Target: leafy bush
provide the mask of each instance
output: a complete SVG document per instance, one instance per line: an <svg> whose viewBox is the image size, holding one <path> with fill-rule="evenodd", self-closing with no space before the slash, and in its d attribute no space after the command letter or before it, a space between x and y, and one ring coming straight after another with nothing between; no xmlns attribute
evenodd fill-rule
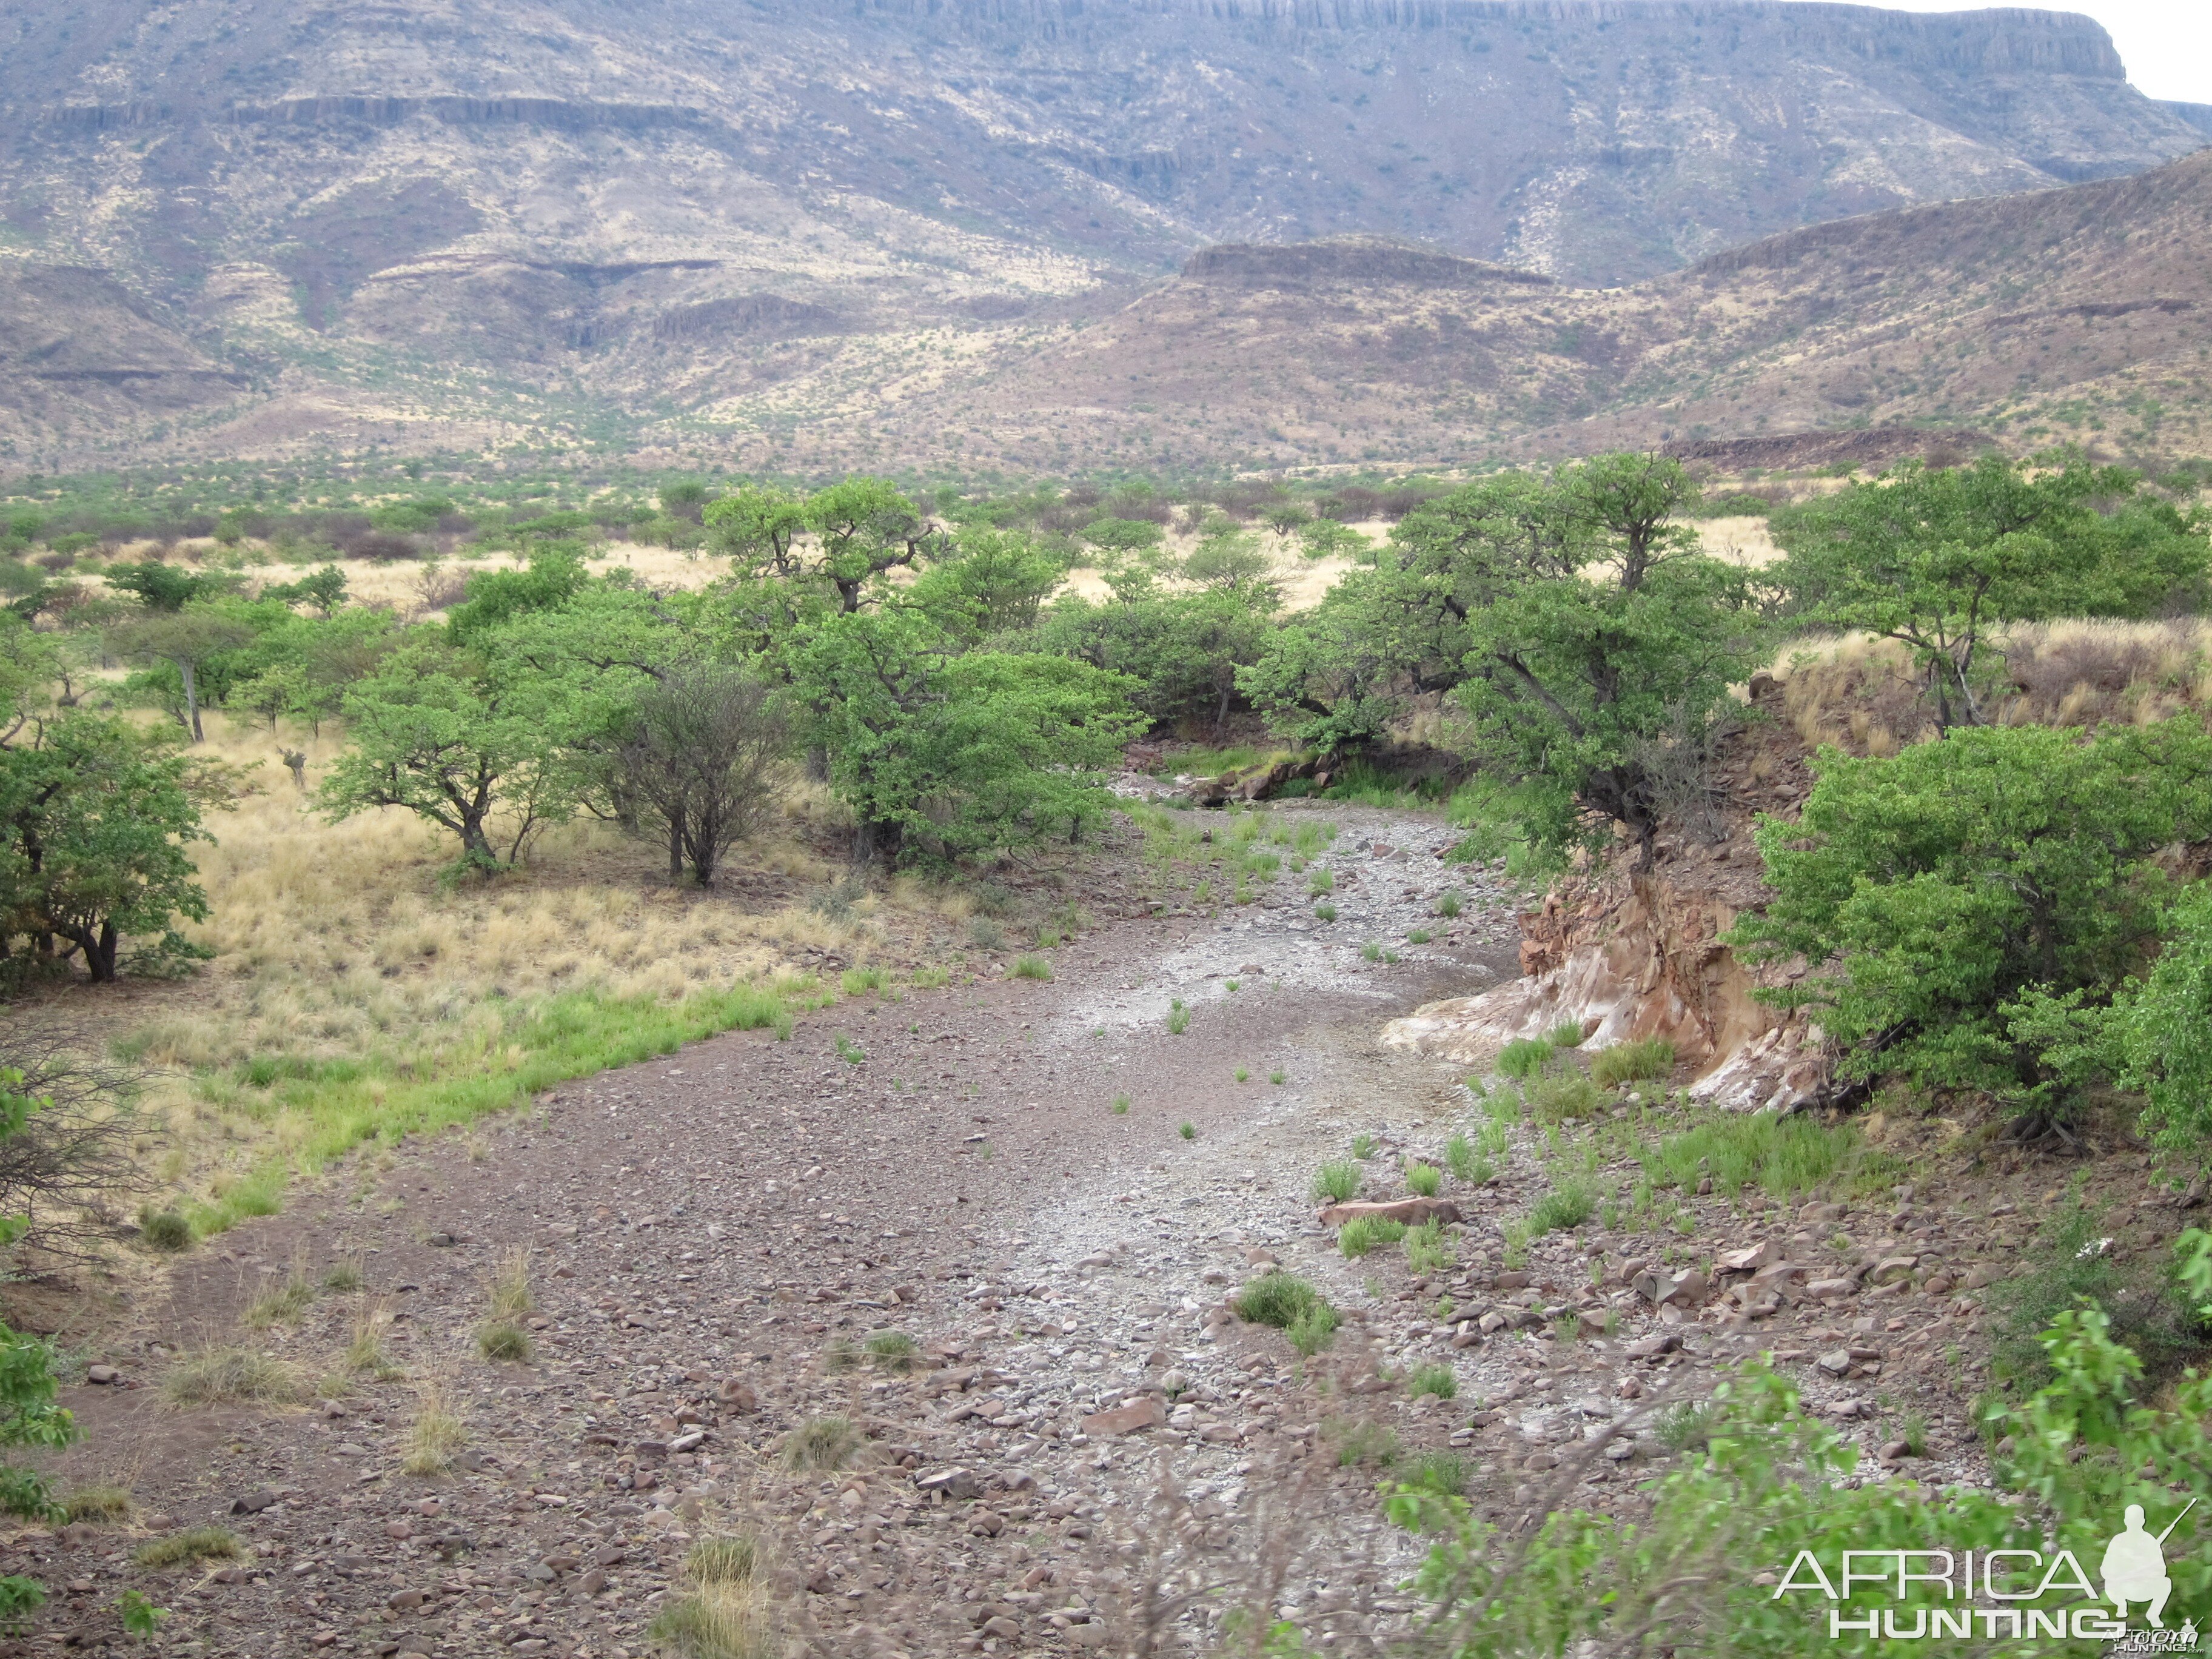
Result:
<svg viewBox="0 0 2212 1659"><path fill-rule="evenodd" d="M2052 1009L2103 1006L2159 939L2169 884L2153 856L2173 842L2212 836L2212 738L2198 721L2185 719L2094 736L2036 727L1962 729L1882 761L1823 750L1801 823L1763 820L1757 836L1776 896L1763 915L1745 919L1729 937L1756 961L1794 955L1835 965L1767 1000L1816 1008L1821 1025L1843 1048L1838 1075L1856 1079L1899 1073L1921 1087L1983 1090L2045 1117L2063 1117L2078 1080L2051 1051L2066 1046L2051 1030Z"/></svg>
<svg viewBox="0 0 2212 1659"><path fill-rule="evenodd" d="M1414 1194L1424 1197L1436 1197L1442 1188L1442 1172L1435 1166L1419 1160L1409 1160L1405 1166L1404 1177L1407 1187Z"/></svg>
<svg viewBox="0 0 2212 1659"><path fill-rule="evenodd" d="M2002 1387L2033 1389L2050 1381L2050 1361L2040 1338L2062 1312L2085 1304L2101 1310L2113 1340L2126 1344L2154 1378L2165 1376L2212 1341L2212 1324L2201 1317L2183 1293L2169 1262L2154 1257L2115 1261L2100 1231L2100 1216L2086 1207L2070 1204L2045 1224L2027 1254L2025 1270L1991 1286L1988 1298L1991 1316L1991 1376Z"/></svg>
<svg viewBox="0 0 2212 1659"><path fill-rule="evenodd" d="M1401 1486L1386 1504L1394 1523L1437 1538L1414 1581L1426 1606L1423 1651L1466 1659L1520 1659L1530 1651L1631 1651L1647 1642L1686 1655L1754 1654L1791 1659L1832 1654L1825 1595L1780 1594L1743 1568L1754 1560L1782 1571L1808 1550L1833 1574L1844 1549L2015 1548L2097 1563L2125 1504L2154 1506L2154 1526L2177 1516L2191 1496L2212 1500L2212 1379L2193 1376L2177 1385L2167 1410L2147 1403L2138 1358L2111 1339L2101 1313L2065 1310L2043 1339L2052 1382L2029 1401L1989 1413L1986 1431L2015 1449L1996 1460L1997 1490L1858 1478L1859 1450L1846 1437L1807 1413L1790 1381L1755 1361L1719 1382L1695 1431L1676 1433L1686 1455L1647 1489L1649 1509L1632 1517L1555 1510L1520 1535L1479 1518L1468 1501ZM2201 1607L2212 1589L2212 1559L2192 1510L2165 1552L2174 1606ZM1846 1619L1888 1611L1907 1629L1929 1607L1954 1607L1940 1582L1859 1593L1840 1609Z"/></svg>
<svg viewBox="0 0 2212 1659"><path fill-rule="evenodd" d="M1328 1203L1343 1203L1350 1200L1358 1190L1362 1177L1358 1164L1352 1160L1334 1160L1322 1165L1315 1176L1312 1195L1318 1200Z"/></svg>
<svg viewBox="0 0 2212 1659"><path fill-rule="evenodd" d="M1583 1028L1582 1021L1568 1020L1561 1023L1547 1033L1545 1040L1557 1051L1577 1048L1583 1040Z"/></svg>
<svg viewBox="0 0 2212 1659"><path fill-rule="evenodd" d="M1655 1037L1618 1043L1593 1055L1589 1074L1592 1081L1601 1088L1612 1088L1632 1081L1662 1079L1671 1071L1676 1056L1673 1043L1667 1039Z"/></svg>
<svg viewBox="0 0 2212 1659"><path fill-rule="evenodd" d="M1280 1268L1272 1268L1241 1288L1233 1305L1239 1317L1246 1322L1286 1329L1325 1303L1319 1291L1307 1281Z"/></svg>

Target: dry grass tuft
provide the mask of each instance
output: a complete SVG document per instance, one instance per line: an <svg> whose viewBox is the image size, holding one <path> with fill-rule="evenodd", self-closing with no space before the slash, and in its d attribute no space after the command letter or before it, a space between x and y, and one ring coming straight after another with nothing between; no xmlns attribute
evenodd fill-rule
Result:
<svg viewBox="0 0 2212 1659"><path fill-rule="evenodd" d="M1986 661L1994 680L1984 712L1992 723L2085 727L2119 724L2150 724L2185 711L2212 712L2212 623L2193 618L2153 622L2071 620L2010 627L1995 637ZM1860 755L1887 756L1935 736L1933 709L1905 646L1861 634L1796 642L1769 670L1781 685L1784 714L1808 747L1833 744Z"/></svg>
<svg viewBox="0 0 2212 1659"><path fill-rule="evenodd" d="M305 1389L297 1370L288 1363L246 1347L228 1347L205 1351L179 1359L163 1380L161 1391L165 1402L176 1408L239 1403L289 1404L302 1399Z"/></svg>
<svg viewBox="0 0 2212 1659"><path fill-rule="evenodd" d="M454 1456L466 1443L466 1427L441 1382L433 1378L419 1384L416 1416L407 1431L401 1464L404 1474L419 1477L441 1476L452 1472Z"/></svg>

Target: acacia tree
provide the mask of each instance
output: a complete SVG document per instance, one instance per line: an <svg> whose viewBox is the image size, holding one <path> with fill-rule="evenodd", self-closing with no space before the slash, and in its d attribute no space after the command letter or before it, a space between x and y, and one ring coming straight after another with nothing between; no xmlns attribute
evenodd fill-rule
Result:
<svg viewBox="0 0 2212 1659"><path fill-rule="evenodd" d="M209 663L235 653L255 640L257 628L244 616L198 602L175 610L155 609L109 631L110 645L119 656L166 665L179 677L180 703L174 711L194 744L204 741L201 719L201 680Z"/></svg>
<svg viewBox="0 0 2212 1659"><path fill-rule="evenodd" d="M723 852L761 826L775 807L772 772L789 748L788 724L779 702L758 680L734 668L714 665L684 665L669 668L639 693L616 756L629 802L666 837L671 878L679 876L687 862L698 885L711 887Z"/></svg>
<svg viewBox="0 0 2212 1659"><path fill-rule="evenodd" d="M536 833L573 811L581 785L575 741L591 726L591 712L580 705L573 682L532 669L492 647L478 652L441 638L421 640L394 651L372 674L347 690L343 703L350 744L319 791L323 809L338 819L373 807L401 806L456 836L463 863L485 872L515 863Z"/></svg>
<svg viewBox="0 0 2212 1659"><path fill-rule="evenodd" d="M827 757L831 781L859 817L863 856L957 855L1014 845L1065 826L1072 838L1104 810L1101 775L1145 723L1128 706L1129 681L1064 657L985 651L968 653L916 606L900 605L825 618L793 652L799 686Z"/></svg>
<svg viewBox="0 0 2212 1659"><path fill-rule="evenodd" d="M93 982L116 980L121 941L130 936L159 935L157 953L173 958L199 954L173 931L178 917L204 921L210 911L185 846L204 839L187 761L124 721L68 712L58 718L31 720L0 751L0 958L8 956L12 940L23 940L35 959L58 967L80 953Z"/></svg>
<svg viewBox="0 0 2212 1659"><path fill-rule="evenodd" d="M2141 493L2138 476L2069 453L2021 464L1991 453L1968 467L1934 471L1916 461L1778 517L1775 535L1789 556L1775 573L1807 622L1870 632L1903 643L1912 652L1936 705L1938 732L1981 721L1977 664L1991 624L2065 616L2144 615L2177 589L2203 579L2208 558L2203 527Z"/></svg>

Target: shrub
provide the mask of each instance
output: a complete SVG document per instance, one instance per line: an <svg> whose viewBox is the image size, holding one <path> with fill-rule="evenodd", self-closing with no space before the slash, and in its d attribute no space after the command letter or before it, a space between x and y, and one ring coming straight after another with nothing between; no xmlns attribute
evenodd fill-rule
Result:
<svg viewBox="0 0 2212 1659"><path fill-rule="evenodd" d="M1769 1000L1818 1005L1820 1024L1841 1048L1838 1075L1850 1080L1900 1073L1922 1088L1985 1091L2046 1124L2069 1115L2081 1080L2054 1055L2053 1007L2101 1006L2160 939L2171 882L2155 860L2163 847L2212 834L2212 734L2185 717L2148 727L2107 727L2094 737L2039 727L1958 727L1942 742L1915 745L1888 759L1860 759L1825 749L1800 823L1765 822L1758 836L1775 900L1728 936L1753 962L1793 955L1834 964Z"/></svg>
<svg viewBox="0 0 2212 1659"><path fill-rule="evenodd" d="M1179 1126L1178 1132L1179 1136L1187 1142L1195 1140L1197 1132L1194 1124L1186 1120Z"/></svg>
<svg viewBox="0 0 2212 1659"><path fill-rule="evenodd" d="M915 969L911 976L911 982L915 989L943 988L949 984L951 975L949 969L941 965L929 965Z"/></svg>
<svg viewBox="0 0 2212 1659"><path fill-rule="evenodd" d="M495 1319L483 1325L477 1332L477 1346L483 1358L495 1362L528 1364L533 1357L534 1349L529 1335L518 1325L507 1320Z"/></svg>
<svg viewBox="0 0 2212 1659"><path fill-rule="evenodd" d="M1570 1180L1556 1186L1537 1200L1529 1212L1528 1223L1531 1237L1541 1237L1554 1231L1571 1231L1589 1222L1597 1212L1597 1194L1588 1182Z"/></svg>
<svg viewBox="0 0 2212 1659"><path fill-rule="evenodd" d="M242 1542L226 1528L203 1526L180 1529L149 1541L134 1553L133 1560L139 1565L151 1570L214 1559L243 1560L249 1555Z"/></svg>
<svg viewBox="0 0 2212 1659"><path fill-rule="evenodd" d="M165 1402L175 1407L244 1403L294 1403L305 1393L298 1372L289 1364L247 1348L232 1347L206 1351L180 1358L162 1381L161 1392Z"/></svg>
<svg viewBox="0 0 2212 1659"><path fill-rule="evenodd" d="M1601 1088L1613 1088L1629 1082L1666 1078L1674 1062L1674 1046L1666 1039L1655 1037L1619 1043L1597 1053L1592 1059L1589 1075L1593 1082Z"/></svg>
<svg viewBox="0 0 2212 1659"><path fill-rule="evenodd" d="M2196 1355L2212 1337L2212 1330L2182 1296L2167 1262L2149 1257L2116 1261L2100 1234L2101 1216L2088 1208L2071 1204L2045 1223L2028 1251L2026 1270L1990 1287L1988 1297L1991 1317L1990 1369L1993 1379L2003 1387L2034 1389L2051 1380L2042 1336L2061 1312L2086 1302L2100 1310L2114 1340L2126 1343L2152 1376L2164 1376Z"/></svg>
<svg viewBox="0 0 2212 1659"><path fill-rule="evenodd" d="M1455 1181L1464 1183L1473 1182L1480 1162L1479 1156L1472 1142L1464 1133L1456 1133L1448 1140L1445 1154L1446 1166Z"/></svg>
<svg viewBox="0 0 2212 1659"><path fill-rule="evenodd" d="M1398 1243L1407 1231L1402 1223L1369 1216L1362 1216L1345 1224L1340 1233L1339 1243L1342 1256L1356 1260L1378 1247Z"/></svg>
<svg viewBox="0 0 2212 1659"><path fill-rule="evenodd" d="M1552 1056L1553 1050L1549 1042L1540 1039L1515 1039L1506 1043L1498 1054L1497 1063L1498 1072L1508 1077L1525 1080L1537 1076Z"/></svg>
<svg viewBox="0 0 2212 1659"><path fill-rule="evenodd" d="M838 1416L813 1417L786 1435L780 1453L784 1467L793 1471L817 1472L836 1470L848 1466L864 1445L863 1433L849 1419Z"/></svg>
<svg viewBox="0 0 2212 1659"><path fill-rule="evenodd" d="M1407 1386L1409 1395L1417 1398L1424 1394L1434 1395L1438 1400L1450 1400L1456 1395L1456 1376L1451 1366L1438 1363L1417 1367L1408 1378Z"/></svg>
<svg viewBox="0 0 2212 1659"><path fill-rule="evenodd" d="M1439 1271L1449 1264L1453 1255L1445 1242L1441 1223L1432 1219L1407 1231L1404 1242L1408 1266L1414 1273L1425 1273Z"/></svg>
<svg viewBox="0 0 2212 1659"><path fill-rule="evenodd" d="M1054 976L1050 964L1042 957L1032 953L1024 953L1018 957L1011 970L1011 976L1017 979L1050 982Z"/></svg>
<svg viewBox="0 0 2212 1659"><path fill-rule="evenodd" d="M1322 1300L1299 1317L1285 1328L1285 1334L1295 1350L1306 1358L1313 1357L1328 1346L1340 1323L1340 1317L1331 1305Z"/></svg>
<svg viewBox="0 0 2212 1659"><path fill-rule="evenodd" d="M1316 1174L1313 1183L1313 1197L1325 1203L1343 1203L1350 1200L1358 1190L1361 1182L1361 1172L1356 1161L1346 1159L1332 1161L1322 1165Z"/></svg>
<svg viewBox="0 0 2212 1659"><path fill-rule="evenodd" d="M1396 1462L1400 1453L1395 1432L1383 1425L1364 1419L1349 1423L1339 1422L1330 1437L1336 1442L1338 1465L1347 1468L1367 1463L1388 1466Z"/></svg>
<svg viewBox="0 0 2212 1659"><path fill-rule="evenodd" d="M1319 1291L1307 1281L1283 1269L1272 1268L1243 1286L1233 1304L1237 1316L1243 1321L1286 1329L1325 1303Z"/></svg>
<svg viewBox="0 0 2212 1659"><path fill-rule="evenodd" d="M1310 872L1308 884L1310 896L1316 896L1334 891L1334 883L1333 872L1328 867L1316 866Z"/></svg>
<svg viewBox="0 0 2212 1659"><path fill-rule="evenodd" d="M149 1208L140 1213L141 1237L149 1248L163 1253L179 1252L189 1247L192 1237L190 1224L182 1215L173 1209L155 1211Z"/></svg>
<svg viewBox="0 0 2212 1659"><path fill-rule="evenodd" d="M1314 914L1318 920L1325 923L1334 922L1338 917L1338 909L1334 904L1324 903L1315 907Z"/></svg>
<svg viewBox="0 0 2212 1659"><path fill-rule="evenodd" d="M1127 1115L1130 1109L1131 1104L1130 1096L1125 1094L1116 1096L1112 1103L1111 1110L1115 1115Z"/></svg>
<svg viewBox="0 0 2212 1659"><path fill-rule="evenodd" d="M841 987L846 997L856 997L871 993L880 993L890 985L890 975L882 968L854 968L844 971L841 976Z"/></svg>
<svg viewBox="0 0 2212 1659"><path fill-rule="evenodd" d="M997 921L987 916L977 916L971 919L969 925L969 933L971 942L980 948L994 951L1003 948L1006 939L1004 929Z"/></svg>
<svg viewBox="0 0 2212 1659"><path fill-rule="evenodd" d="M1553 1122L1576 1120L1597 1115L1606 1104L1603 1092L1589 1077L1574 1069L1538 1078L1527 1087L1528 1104L1540 1121Z"/></svg>
<svg viewBox="0 0 2212 1659"><path fill-rule="evenodd" d="M1569 1020L1561 1023L1546 1035L1546 1039L1554 1049L1572 1049L1579 1047L1583 1039L1583 1025L1579 1021Z"/></svg>
<svg viewBox="0 0 2212 1659"><path fill-rule="evenodd" d="M915 1369L921 1362L921 1347L914 1338L904 1332L878 1332L867 1339L865 1346L871 1361L879 1368L890 1370L907 1371Z"/></svg>
<svg viewBox="0 0 2212 1659"><path fill-rule="evenodd" d="M1171 1000L1170 1010L1167 1020L1167 1030L1170 1035L1181 1036L1188 1031L1191 1018L1189 1011L1180 1000Z"/></svg>
<svg viewBox="0 0 2212 1659"><path fill-rule="evenodd" d="M1374 1136L1364 1133L1354 1136L1352 1145L1352 1152L1354 1158L1364 1161L1372 1158L1379 1146Z"/></svg>
<svg viewBox="0 0 2212 1659"><path fill-rule="evenodd" d="M1442 1172L1437 1167L1419 1160L1409 1160L1405 1166L1404 1177L1407 1187L1414 1194L1424 1197L1436 1197L1441 1189Z"/></svg>
<svg viewBox="0 0 2212 1659"><path fill-rule="evenodd" d="M1461 915L1462 909L1462 899L1457 892L1448 891L1439 898L1436 906L1436 915L1446 919L1455 919Z"/></svg>

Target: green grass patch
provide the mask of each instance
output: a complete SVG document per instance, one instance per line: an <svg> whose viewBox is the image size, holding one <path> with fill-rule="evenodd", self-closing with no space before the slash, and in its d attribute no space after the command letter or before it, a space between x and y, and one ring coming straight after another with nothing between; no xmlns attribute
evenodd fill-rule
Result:
<svg viewBox="0 0 2212 1659"><path fill-rule="evenodd" d="M1440 1193L1442 1185L1442 1171L1436 1166L1417 1159L1407 1161L1404 1170L1404 1180L1408 1189L1418 1196L1433 1198Z"/></svg>
<svg viewBox="0 0 2212 1659"><path fill-rule="evenodd" d="M1498 1055L1497 1066L1500 1073L1510 1078L1525 1080L1537 1076L1553 1055L1552 1044L1541 1039L1515 1039L1506 1043Z"/></svg>
<svg viewBox="0 0 2212 1659"><path fill-rule="evenodd" d="M841 976L841 985L846 997L856 997L871 993L879 993L886 989L890 982L889 973L880 968L856 968L845 970Z"/></svg>
<svg viewBox="0 0 2212 1659"><path fill-rule="evenodd" d="M1896 1169L1894 1160L1864 1150L1856 1129L1845 1124L1830 1127L1802 1115L1784 1119L1770 1112L1722 1117L1668 1137L1638 1156L1647 1176L1655 1186L1693 1188L1702 1176L1710 1175L1716 1192L1731 1198L1747 1186L1784 1200L1808 1194L1838 1182L1879 1181Z"/></svg>
<svg viewBox="0 0 2212 1659"><path fill-rule="evenodd" d="M1441 1223L1433 1218L1407 1231L1404 1240L1405 1250L1409 1268L1418 1273L1434 1273L1450 1265L1453 1255L1446 1243Z"/></svg>
<svg viewBox="0 0 2212 1659"><path fill-rule="evenodd" d="M1454 1181L1463 1183L1474 1181L1481 1159L1474 1144L1464 1133L1455 1133L1448 1141L1445 1152L1445 1164Z"/></svg>
<svg viewBox="0 0 2212 1659"><path fill-rule="evenodd" d="M1324 1164L1316 1172L1311 1187L1315 1200L1326 1203L1342 1203L1350 1200L1359 1188L1363 1175L1357 1162L1346 1158Z"/></svg>
<svg viewBox="0 0 2212 1659"><path fill-rule="evenodd" d="M1011 970L1012 978L1047 982L1052 981L1054 976L1051 966L1043 957L1031 953L1025 953L1018 957Z"/></svg>
<svg viewBox="0 0 2212 1659"><path fill-rule="evenodd" d="M1309 1282L1281 1268L1273 1268L1243 1285L1232 1304L1239 1318L1246 1322L1286 1329L1324 1303L1320 1292Z"/></svg>
<svg viewBox="0 0 2212 1659"><path fill-rule="evenodd" d="M1528 1221L1530 1237L1542 1237L1552 1232L1571 1231L1587 1223L1597 1214L1598 1200L1595 1190L1588 1182L1571 1180L1559 1183L1537 1200L1529 1212Z"/></svg>
<svg viewBox="0 0 2212 1659"><path fill-rule="evenodd" d="M285 1122L295 1151L263 1162L211 1200L189 1206L183 1214L192 1233L204 1238L251 1217L276 1213L294 1174L317 1174L331 1161L372 1140L392 1146L410 1135L431 1136L488 1113L507 1110L559 1084L672 1053L684 1044L732 1030L773 1029L786 1037L791 1030L791 1005L824 1006L811 979L766 987L741 986L694 994L676 1004L579 991L511 1007L498 1028L441 1050L410 1058L319 1063L307 1076L283 1079L248 1104L254 1115Z"/></svg>
<svg viewBox="0 0 2212 1659"><path fill-rule="evenodd" d="M1546 1034L1546 1040L1554 1049L1571 1049L1578 1048L1584 1037L1581 1022L1569 1020L1562 1023Z"/></svg>
<svg viewBox="0 0 2212 1659"><path fill-rule="evenodd" d="M1672 1070L1675 1057L1674 1045L1666 1039L1654 1037L1615 1044L1595 1054L1591 1060L1589 1077L1601 1088L1612 1088L1631 1082L1665 1078Z"/></svg>
<svg viewBox="0 0 2212 1659"><path fill-rule="evenodd" d="M1539 1121L1554 1123L1595 1116L1607 1104L1604 1091L1587 1075L1571 1066L1536 1078L1527 1087L1527 1104Z"/></svg>
<svg viewBox="0 0 2212 1659"><path fill-rule="evenodd" d="M1180 1036L1188 1031L1191 1018L1189 1010L1180 999L1172 1000L1166 1024L1169 1034Z"/></svg>
<svg viewBox="0 0 2212 1659"><path fill-rule="evenodd" d="M1406 1383L1409 1396L1416 1398L1425 1394L1434 1395L1438 1400L1450 1400L1456 1395L1456 1375L1449 1365L1438 1363L1424 1365L1414 1369Z"/></svg>
<svg viewBox="0 0 2212 1659"><path fill-rule="evenodd" d="M1341 1254L1346 1259L1357 1259L1380 1247L1396 1243L1403 1238L1407 1230L1402 1223L1370 1216L1361 1216L1346 1224L1340 1231L1339 1243Z"/></svg>

